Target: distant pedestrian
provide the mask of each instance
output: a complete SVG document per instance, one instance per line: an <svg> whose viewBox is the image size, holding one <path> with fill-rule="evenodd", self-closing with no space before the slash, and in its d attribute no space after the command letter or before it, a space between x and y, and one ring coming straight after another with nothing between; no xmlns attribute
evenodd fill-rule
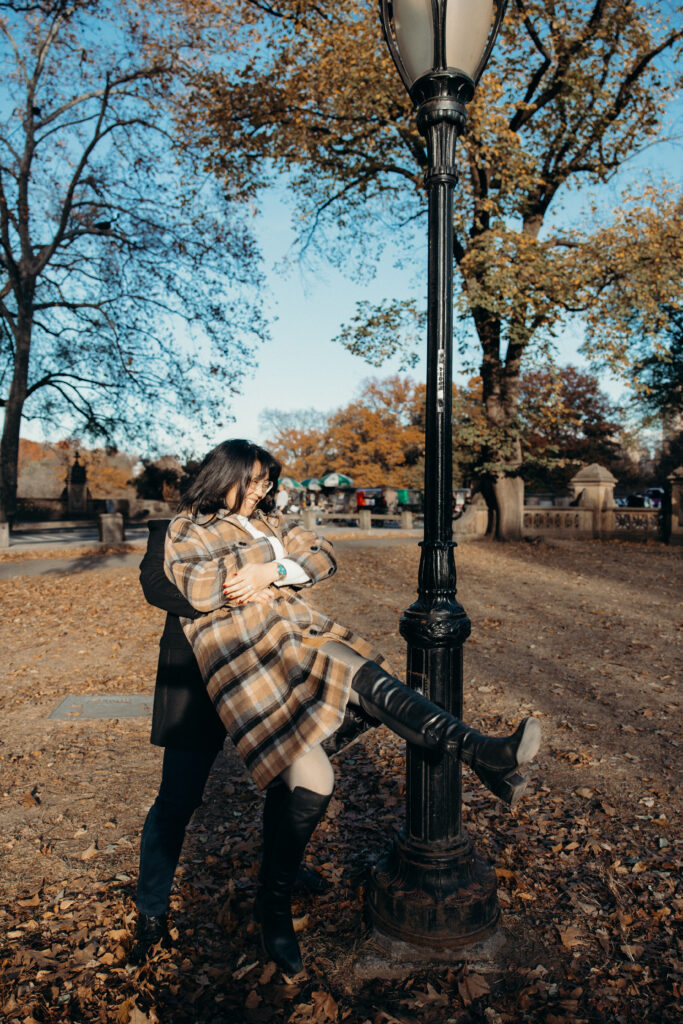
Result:
<svg viewBox="0 0 683 1024"><path fill-rule="evenodd" d="M279 484L275 504L278 511L284 514L289 504L289 496L287 491L283 484Z"/></svg>

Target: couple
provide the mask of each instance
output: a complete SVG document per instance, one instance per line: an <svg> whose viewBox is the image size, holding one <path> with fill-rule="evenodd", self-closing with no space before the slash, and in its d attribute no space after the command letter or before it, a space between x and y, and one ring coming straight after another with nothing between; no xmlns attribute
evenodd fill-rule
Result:
<svg viewBox="0 0 683 1024"><path fill-rule="evenodd" d="M187 822L200 802L210 768L227 732L259 789L266 791L263 809L263 848L255 907L264 951L287 975L303 969L291 916L291 897L307 843L331 800L335 777L327 752L340 748L354 731L382 722L408 742L466 763L490 791L513 806L527 785L522 767L533 759L541 741L537 719L525 718L514 734L503 739L483 736L393 677L383 656L358 635L308 606L301 592L337 571L330 542L283 519L273 506L281 466L267 450L242 439L220 443L204 458L196 478L181 497L178 513L170 523L150 523L149 547L141 565L141 581L147 600L169 612L162 638L151 741L165 747L160 793L148 814L142 834L137 902L139 914L131 962L142 962L153 943L167 940L166 909Z"/></svg>

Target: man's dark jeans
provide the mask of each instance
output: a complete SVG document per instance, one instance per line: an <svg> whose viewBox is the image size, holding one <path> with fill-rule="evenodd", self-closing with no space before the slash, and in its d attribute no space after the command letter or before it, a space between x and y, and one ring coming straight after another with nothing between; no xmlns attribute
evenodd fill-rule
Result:
<svg viewBox="0 0 683 1024"><path fill-rule="evenodd" d="M139 874L136 901L139 912L151 916L159 916L167 911L172 883L182 847L186 827L193 812L201 803L206 782L217 753L215 748L209 751L188 751L165 748L159 793L147 816L141 838Z"/></svg>

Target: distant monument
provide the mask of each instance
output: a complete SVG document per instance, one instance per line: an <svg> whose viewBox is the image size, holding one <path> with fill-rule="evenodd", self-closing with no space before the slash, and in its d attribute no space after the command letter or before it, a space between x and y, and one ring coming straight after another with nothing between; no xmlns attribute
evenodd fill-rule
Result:
<svg viewBox="0 0 683 1024"><path fill-rule="evenodd" d="M67 517L74 517L85 516L88 512L91 497L87 485L87 467L79 461L79 454L77 450L73 465L67 470L66 486L67 506Z"/></svg>

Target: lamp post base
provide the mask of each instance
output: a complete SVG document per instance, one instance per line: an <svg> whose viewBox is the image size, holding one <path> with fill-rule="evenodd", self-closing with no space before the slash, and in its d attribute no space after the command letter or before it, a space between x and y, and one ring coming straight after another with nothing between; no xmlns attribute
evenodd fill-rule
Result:
<svg viewBox="0 0 683 1024"><path fill-rule="evenodd" d="M386 980L403 980L421 971L441 968L456 969L466 964L469 970L484 975L499 975L505 973L513 959L511 954L515 947L514 939L502 927L496 927L493 932L480 942L463 947L452 947L442 946L437 949L413 945L384 934L373 928L359 947L354 957L352 969L354 977L363 980L379 979Z"/></svg>
<svg viewBox="0 0 683 1024"><path fill-rule="evenodd" d="M499 919L500 909L497 898L495 870L478 856L470 839L463 833L451 843L432 842L428 844L416 843L401 833L373 869L368 903L371 920L378 931L413 945L437 950L444 947L455 949L476 944L492 933Z"/></svg>

